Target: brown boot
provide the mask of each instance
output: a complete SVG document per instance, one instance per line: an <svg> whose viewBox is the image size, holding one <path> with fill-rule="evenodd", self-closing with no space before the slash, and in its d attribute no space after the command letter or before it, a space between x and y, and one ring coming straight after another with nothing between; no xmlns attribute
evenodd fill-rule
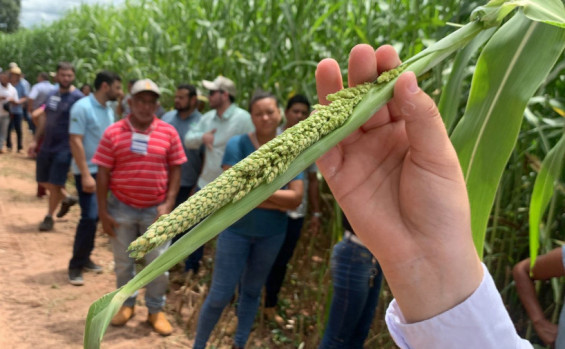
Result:
<svg viewBox="0 0 565 349"><path fill-rule="evenodd" d="M122 306L119 310L114 316L111 321L111 325L116 326L122 326L126 324L134 315L134 307L124 306Z"/></svg>
<svg viewBox="0 0 565 349"><path fill-rule="evenodd" d="M149 314L147 321L153 328L156 332L163 336L167 336L171 334L173 330L172 326L166 318L164 312L158 312L153 314Z"/></svg>
<svg viewBox="0 0 565 349"><path fill-rule="evenodd" d="M285 322L283 318L277 314L276 309L275 307L265 307L264 310L264 316L267 320L272 321L273 321L278 324L277 325L281 327L285 325Z"/></svg>

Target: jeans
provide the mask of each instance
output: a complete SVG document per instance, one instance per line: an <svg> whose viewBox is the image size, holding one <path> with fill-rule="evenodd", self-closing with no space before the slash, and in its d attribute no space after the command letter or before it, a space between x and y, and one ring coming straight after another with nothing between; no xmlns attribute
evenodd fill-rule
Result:
<svg viewBox="0 0 565 349"><path fill-rule="evenodd" d="M238 324L234 340L234 346L244 347L249 336L260 302L261 291L271 267L284 240L284 234L257 238L246 237L232 232L228 230L221 233L217 241L215 263L211 288L209 293L201 309L198 321L196 336L193 349L204 349L207 341L223 310L229 303L233 296L236 287L239 281L240 287L239 304L237 310Z"/></svg>
<svg viewBox="0 0 565 349"><path fill-rule="evenodd" d="M149 226L154 222L157 216L157 207L155 206L140 209L132 207L120 201L111 194L108 199L108 212L117 222L118 226L115 230L116 236L111 239L114 257L118 288L124 285L135 276L135 260L129 257L127 249L130 243L146 231ZM167 271L156 278L146 286L145 300L150 314L157 313L164 307L165 303L169 272ZM167 243L156 248L149 253L144 258L145 262L148 264L166 251L169 245L169 241ZM134 307L137 293L137 291L123 303L126 306Z"/></svg>
<svg viewBox="0 0 565 349"><path fill-rule="evenodd" d="M32 131L33 134L35 134L35 126L32 120L28 111L24 108L23 114L23 118L28 124L29 130Z"/></svg>
<svg viewBox="0 0 565 349"><path fill-rule="evenodd" d="M192 269L195 275L198 271L199 267L199 263L203 256L204 246L201 246L185 259L185 272L186 272ZM191 195L190 194L193 188L194 187L181 186L177 195L175 202L175 208L186 201ZM192 229L192 227L177 235L172 239L171 243L174 243Z"/></svg>
<svg viewBox="0 0 565 349"><path fill-rule="evenodd" d="M288 222L285 240L279 252L268 277L265 287L265 307L275 307L278 302L278 296L284 280L288 263L292 257L295 248L299 239L304 220L304 217L295 219L289 217Z"/></svg>
<svg viewBox="0 0 565 349"><path fill-rule="evenodd" d="M15 129L17 137L17 150L19 150L23 149L23 144L22 140L23 140L22 128L22 124L23 114L12 114L9 125L6 144L8 148L12 148L11 133L13 128L14 129Z"/></svg>
<svg viewBox="0 0 565 349"><path fill-rule="evenodd" d="M8 129L10 122L10 116L8 115L3 115L5 116L0 116L0 150L2 150L5 140L6 142L6 138L9 134L8 133Z"/></svg>
<svg viewBox="0 0 565 349"><path fill-rule="evenodd" d="M98 209L96 195L95 193L85 193L82 189L81 175L75 175L75 182L78 194L81 211L81 216L75 232L75 238L73 248L73 255L69 263L69 269L81 269L88 263L91 253L94 248L95 234L96 234L98 218ZM96 179L96 174L91 175Z"/></svg>
<svg viewBox="0 0 565 349"><path fill-rule="evenodd" d="M345 239L334 246L331 261L331 268L334 292L331 305L330 312L323 339L319 348L329 349L344 348L350 349L363 348L363 344L368 334L377 305L382 278L382 272L379 265L373 257L369 250L349 240Z"/></svg>
<svg viewBox="0 0 565 349"><path fill-rule="evenodd" d="M201 259L202 260L204 252L204 248L205 244L204 244L191 253L186 259L185 262L185 272L191 270L196 274L199 269ZM199 186L196 186L195 193L201 189Z"/></svg>

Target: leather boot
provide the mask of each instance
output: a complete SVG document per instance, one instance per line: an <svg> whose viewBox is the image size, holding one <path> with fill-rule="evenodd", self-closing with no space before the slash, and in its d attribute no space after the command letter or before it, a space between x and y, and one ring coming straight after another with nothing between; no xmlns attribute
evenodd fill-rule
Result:
<svg viewBox="0 0 565 349"><path fill-rule="evenodd" d="M116 326L122 326L126 324L134 315L134 307L124 306L122 306L119 310L114 316L111 321L111 325Z"/></svg>
<svg viewBox="0 0 565 349"><path fill-rule="evenodd" d="M166 318L164 312L158 312L153 314L149 314L147 321L153 328L156 332L163 336L167 336L171 334L173 330L172 326Z"/></svg>

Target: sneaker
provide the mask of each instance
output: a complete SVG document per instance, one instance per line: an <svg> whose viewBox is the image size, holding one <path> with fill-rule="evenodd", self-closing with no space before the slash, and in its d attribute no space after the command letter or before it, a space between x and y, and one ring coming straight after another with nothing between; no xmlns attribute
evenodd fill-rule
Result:
<svg viewBox="0 0 565 349"><path fill-rule="evenodd" d="M54 221L52 217L50 216L45 216L44 220L40 223L39 227L39 231L46 232L46 231L50 231L52 230L54 225Z"/></svg>
<svg viewBox="0 0 565 349"><path fill-rule="evenodd" d="M97 273L101 273L103 272L103 268L99 265L95 264L92 260L89 259L87 263L83 267L84 270Z"/></svg>
<svg viewBox="0 0 565 349"><path fill-rule="evenodd" d="M126 306L122 306L119 310L114 316L111 321L111 325L116 326L122 326L126 324L134 315L134 307Z"/></svg>
<svg viewBox="0 0 565 349"><path fill-rule="evenodd" d="M59 210L56 215L57 218L61 218L65 216L68 212L70 208L78 203L78 198L73 196L67 196L62 202Z"/></svg>
<svg viewBox="0 0 565 349"><path fill-rule="evenodd" d="M173 330L172 326L166 318L164 312L158 312L153 314L149 314L147 321L153 328L156 332L163 336L167 336L171 334Z"/></svg>
<svg viewBox="0 0 565 349"><path fill-rule="evenodd" d="M84 285L84 282L81 269L77 269L73 268L74 269L69 269L68 274L70 284L77 286L81 286Z"/></svg>

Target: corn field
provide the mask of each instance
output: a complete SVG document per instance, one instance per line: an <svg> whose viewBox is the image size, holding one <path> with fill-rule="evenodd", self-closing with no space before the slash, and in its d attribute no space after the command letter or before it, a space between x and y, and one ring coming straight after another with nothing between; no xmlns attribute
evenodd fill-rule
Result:
<svg viewBox="0 0 565 349"><path fill-rule="evenodd" d="M124 80L145 77L155 80L164 92L162 103L166 109L171 107L175 86L182 82L196 82L222 74L234 80L241 92L237 102L243 106L256 88L273 91L282 102L292 93L303 93L315 100L314 70L319 59L331 56L344 65L352 47L359 42L376 46L390 42L399 52L401 57L412 57L468 21L470 14L483 1L391 0L311 1L257 0L227 2L222 1L127 0L121 7L84 6L72 11L63 19L48 26L0 35L0 66L5 68L10 61L18 62L31 81L39 71L52 71L59 60L67 60L75 63L78 83L92 82L97 70L108 69L118 72ZM539 253L544 253L565 241L565 208L562 163L554 166L548 179L535 181L550 168L548 162L561 153L565 128L565 58L561 53L555 65L548 68L547 76L528 103L523 116L512 124L502 123L493 126L493 140L483 146L495 155L500 152L499 141L508 143L509 161L501 161L501 178L494 190L493 206L486 200L483 208L487 224L485 237L481 238L483 259L491 272L520 334L534 343L541 343L537 338L519 301L513 285L511 269L514 264L530 255L530 247L539 242ZM260 328L265 334L263 346L296 347L302 343L308 348L315 347L321 338L331 298L328 262L332 246L340 238L339 211L327 187L321 184L324 225L321 235L313 238L304 234L295 253L282 295L282 308L291 326L287 328ZM466 100L473 91L471 77L478 67L478 51L493 34L489 32L465 49L443 61L421 78L422 87L438 102L448 129L456 146L468 131L462 121ZM371 348L394 348L384 324L384 309L392 298L386 287L382 292L376 317L366 345ZM562 279L538 284L538 290L545 312L556 321L562 304L563 292ZM537 64L536 52L523 52L521 59L532 66ZM194 337L194 319L183 319L187 324L187 336ZM205 290L210 277L203 277L193 289ZM541 195L537 187L550 187L550 194ZM453 75L458 75L459 85L451 84ZM512 126L516 129L516 139L510 135ZM214 267L209 260L205 270ZM530 225L535 218L535 229Z"/></svg>

